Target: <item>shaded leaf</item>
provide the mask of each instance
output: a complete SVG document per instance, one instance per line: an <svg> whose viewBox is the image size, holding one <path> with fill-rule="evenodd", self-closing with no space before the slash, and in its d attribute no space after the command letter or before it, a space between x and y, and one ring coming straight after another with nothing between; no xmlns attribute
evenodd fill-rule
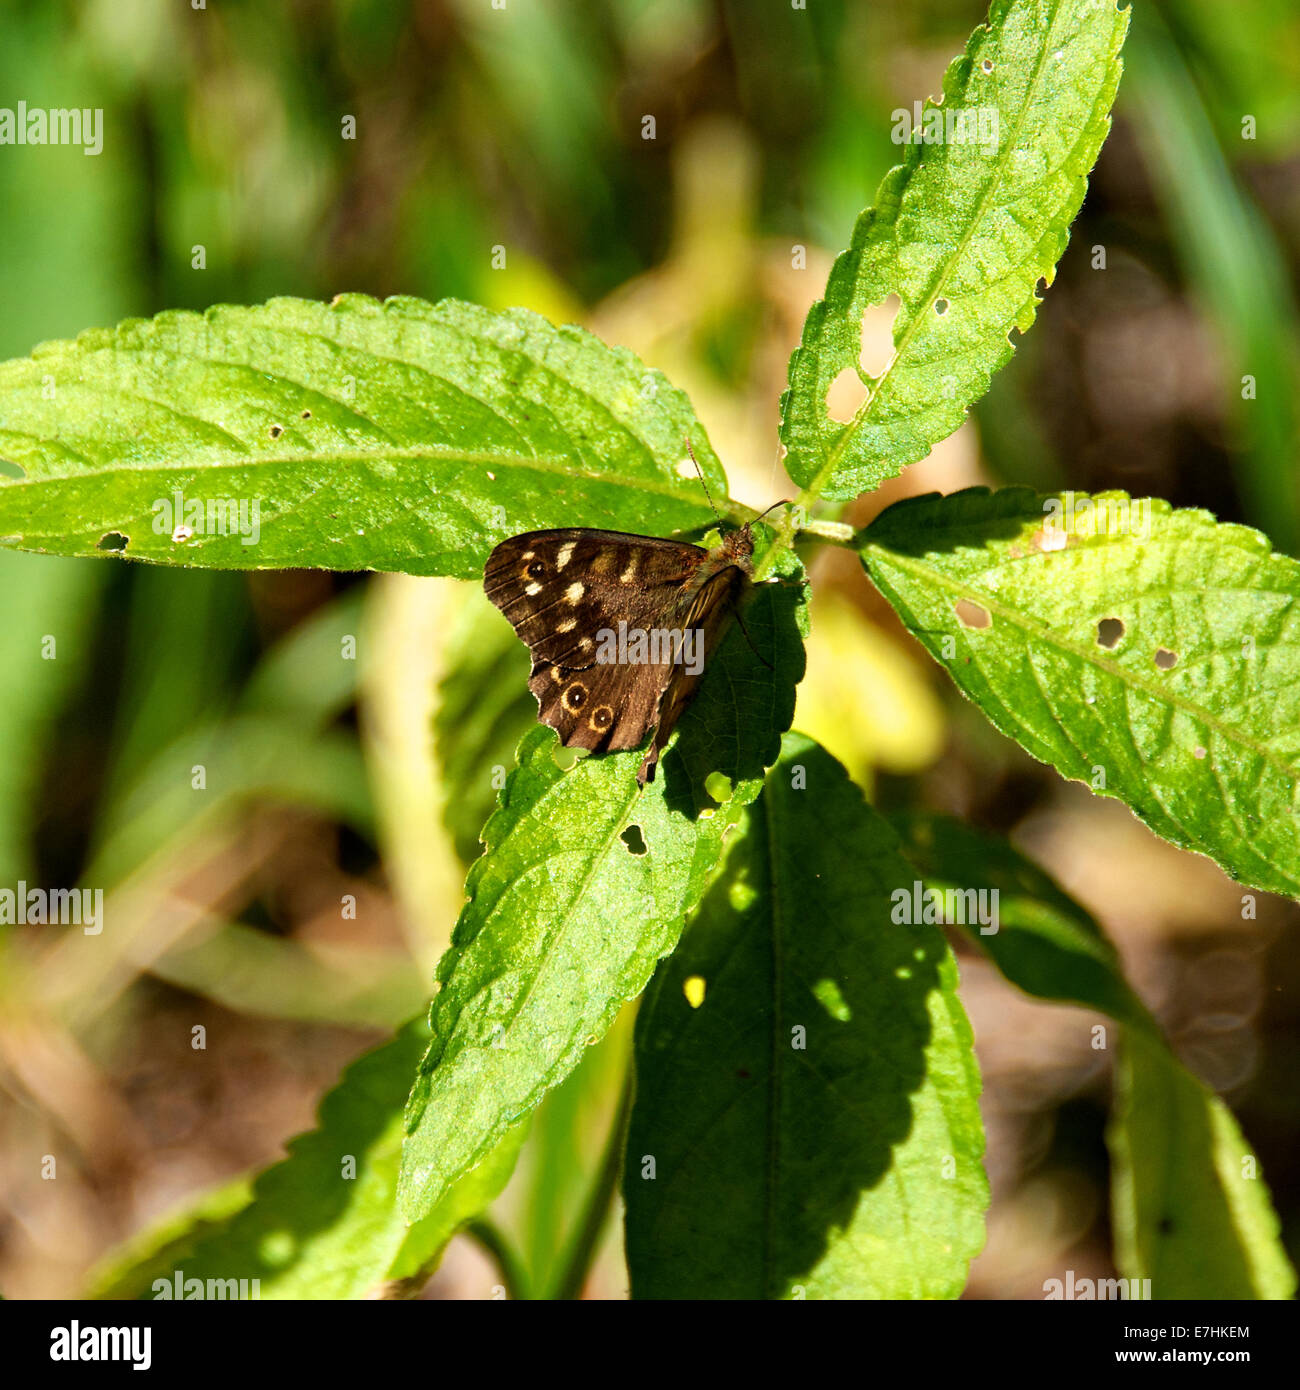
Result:
<svg viewBox="0 0 1300 1390"><path fill-rule="evenodd" d="M101 1289L108 1296L152 1297L155 1278L173 1288L177 1270L185 1280L260 1280L260 1298L348 1299L375 1293L386 1280L407 1278L429 1265L460 1226L484 1209L508 1181L523 1134L522 1128L452 1190L426 1218L409 1229L397 1210L395 1194L402 1133L401 1110L411 1071L427 1041L427 1029L419 1022L406 1025L395 1038L354 1062L322 1102L318 1128L291 1141L287 1158L256 1177L248 1204L239 1207L237 1186L218 1194L238 1209L225 1221L198 1220L188 1238L175 1235L133 1268L118 1268Z"/></svg>
<svg viewBox="0 0 1300 1390"><path fill-rule="evenodd" d="M844 1298L955 1297L965 1284L969 1261L981 1246L987 1196L977 1073L968 1023L956 995L957 968L937 927L894 923L890 895L916 877L888 826L871 810L839 764L815 744L792 734L759 799L750 806L722 870L679 949L660 971L639 1015L636 1037L637 1083L624 1180L632 1292L641 1298Z"/></svg>
<svg viewBox="0 0 1300 1390"><path fill-rule="evenodd" d="M1100 1010L1124 1022L1116 1072L1117 1100L1107 1136L1112 1158L1112 1214L1118 1267L1127 1279L1150 1279L1152 1296L1165 1299L1289 1298L1296 1279L1279 1238L1279 1224L1257 1161L1227 1106L1173 1056L1158 1026L1124 979L1117 955L1095 921L1044 873L1005 842L949 818L920 814L898 818L906 851L931 886L998 891L997 933L965 929L1011 982L1032 995Z"/></svg>

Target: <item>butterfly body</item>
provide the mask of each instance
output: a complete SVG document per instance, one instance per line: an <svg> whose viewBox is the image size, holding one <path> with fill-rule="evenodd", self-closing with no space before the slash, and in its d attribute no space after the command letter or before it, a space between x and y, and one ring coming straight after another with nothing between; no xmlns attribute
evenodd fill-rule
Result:
<svg viewBox="0 0 1300 1390"><path fill-rule="evenodd" d="M494 549L485 564L484 589L530 650L533 664L528 686L539 702L539 720L556 729L563 745L600 752L637 748L652 731L653 737L637 775L638 784L652 779L659 754L701 679L705 660L715 649L752 577L753 538L747 526L726 534L718 547L707 549L687 543L625 533L576 528L530 532L505 540Z"/></svg>

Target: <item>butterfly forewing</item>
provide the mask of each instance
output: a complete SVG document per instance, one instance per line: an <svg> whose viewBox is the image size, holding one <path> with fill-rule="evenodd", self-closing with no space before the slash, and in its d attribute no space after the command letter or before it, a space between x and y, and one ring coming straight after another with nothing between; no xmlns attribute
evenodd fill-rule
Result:
<svg viewBox="0 0 1300 1390"><path fill-rule="evenodd" d="M614 532L575 528L527 533L504 541L493 550L485 567L484 589L531 651L532 669L529 686L539 702L539 718L558 732L563 744L593 750L619 750L638 746L652 728L657 732L637 780L651 778L658 753L699 680L664 647L652 648L652 658L610 659L607 637L609 633L696 630L705 654L712 649L747 573L747 549L723 557L687 543Z"/></svg>

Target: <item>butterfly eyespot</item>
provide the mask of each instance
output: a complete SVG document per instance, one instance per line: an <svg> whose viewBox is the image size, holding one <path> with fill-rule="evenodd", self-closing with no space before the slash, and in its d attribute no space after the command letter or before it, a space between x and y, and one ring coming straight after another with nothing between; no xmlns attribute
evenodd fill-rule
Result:
<svg viewBox="0 0 1300 1390"><path fill-rule="evenodd" d="M600 706L595 709L590 717L589 722L590 727L597 730L607 729L613 721L613 709L609 706Z"/></svg>
<svg viewBox="0 0 1300 1390"><path fill-rule="evenodd" d="M546 573L546 566L542 561L537 560L529 564L526 571L530 578L537 580L541 579Z"/></svg>
<svg viewBox="0 0 1300 1390"><path fill-rule="evenodd" d="M585 701L587 694L585 687L580 684L576 683L566 690L563 697L565 705L572 711L579 710Z"/></svg>

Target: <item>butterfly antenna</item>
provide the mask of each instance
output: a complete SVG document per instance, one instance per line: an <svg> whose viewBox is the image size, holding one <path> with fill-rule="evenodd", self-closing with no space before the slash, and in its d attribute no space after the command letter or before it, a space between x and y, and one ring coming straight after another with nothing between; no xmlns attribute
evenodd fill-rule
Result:
<svg viewBox="0 0 1300 1390"><path fill-rule="evenodd" d="M714 503L710 493L702 470L694 453L692 445L689 437L684 437L686 448L691 461L695 468L710 507L719 523L723 520Z"/></svg>

